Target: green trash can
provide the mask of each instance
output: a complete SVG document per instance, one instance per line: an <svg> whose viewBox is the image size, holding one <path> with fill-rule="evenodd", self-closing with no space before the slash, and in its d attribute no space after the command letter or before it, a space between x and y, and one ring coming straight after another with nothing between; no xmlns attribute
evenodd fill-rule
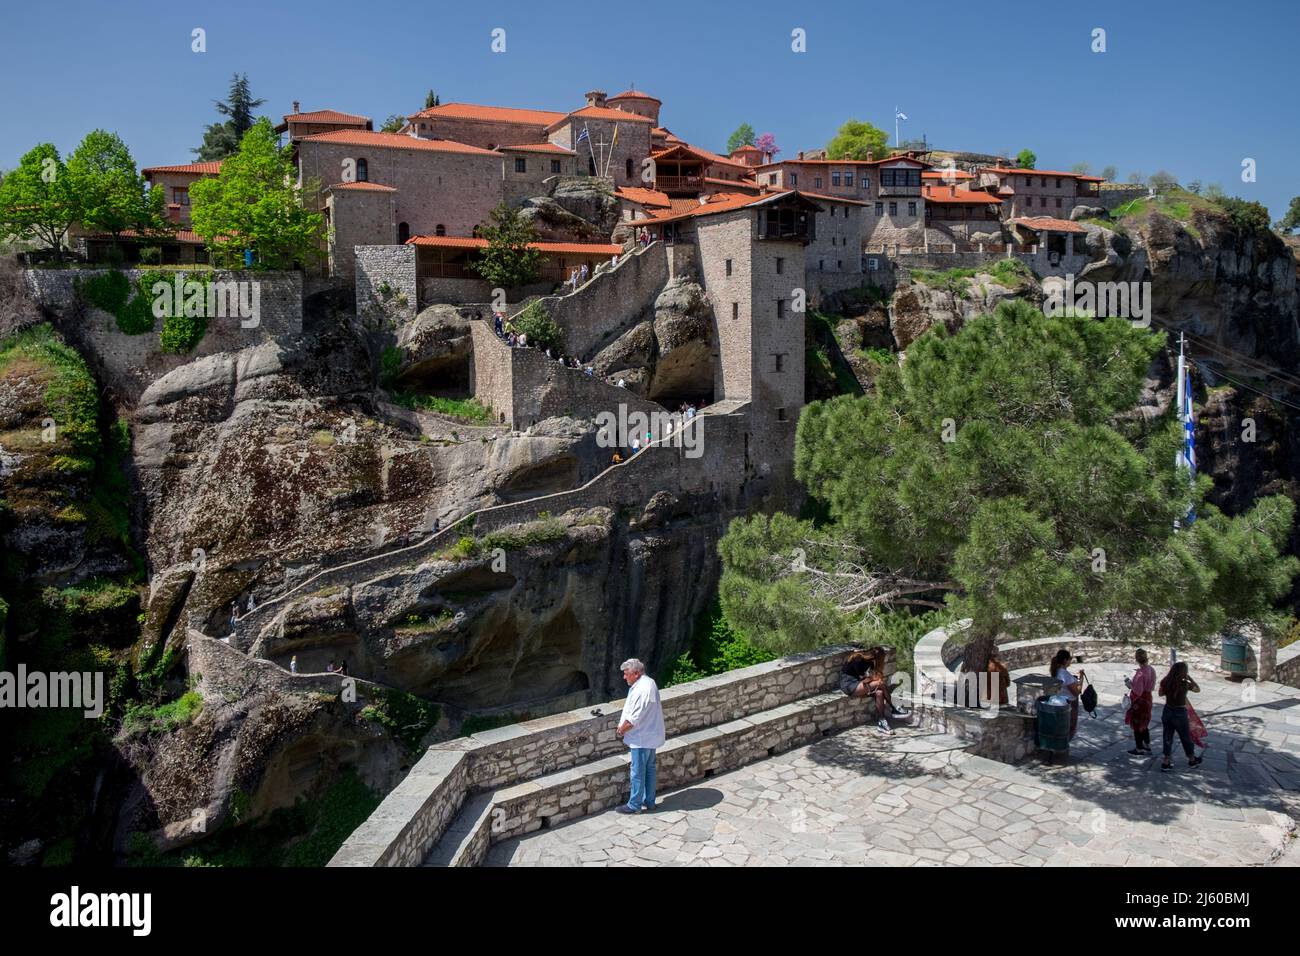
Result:
<svg viewBox="0 0 1300 956"><path fill-rule="evenodd" d="M1221 660L1221 668L1230 674L1240 676L1249 673L1249 645L1236 634L1224 636L1222 641Z"/></svg>
<svg viewBox="0 0 1300 956"><path fill-rule="evenodd" d="M1068 704L1051 703L1049 696L1038 697L1036 704L1037 740L1039 749L1062 753L1069 751L1070 709Z"/></svg>

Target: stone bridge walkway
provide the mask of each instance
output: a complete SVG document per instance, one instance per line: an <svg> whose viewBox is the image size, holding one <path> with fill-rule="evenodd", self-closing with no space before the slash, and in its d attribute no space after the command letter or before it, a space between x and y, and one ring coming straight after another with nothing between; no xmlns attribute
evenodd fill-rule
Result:
<svg viewBox="0 0 1300 956"><path fill-rule="evenodd" d="M1300 814L1300 690L1271 683L1258 684L1253 700L1243 700L1243 685L1201 672L1202 693L1192 697L1210 732L1202 766L1188 771L1175 740L1175 773L1160 773L1159 704L1152 733L1158 756L1138 759L1125 753L1133 745L1120 709L1122 679L1132 668L1115 664L1083 664L1102 697L1097 720L1082 714L1069 759L1050 764L1033 759L1014 767L966 754L955 738L902 728L889 738L861 727L661 797L659 812L630 817L608 812L504 842L491 850L488 865L884 865L1181 866L1295 864L1294 833Z"/></svg>

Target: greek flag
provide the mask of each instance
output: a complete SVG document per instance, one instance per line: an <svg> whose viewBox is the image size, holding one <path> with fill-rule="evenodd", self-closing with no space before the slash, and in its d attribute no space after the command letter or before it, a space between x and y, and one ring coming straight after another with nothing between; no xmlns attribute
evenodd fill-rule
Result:
<svg viewBox="0 0 1300 956"><path fill-rule="evenodd" d="M583 129L578 135L575 142L575 146L581 142L589 140L589 133L587 128L585 125Z"/></svg>
<svg viewBox="0 0 1300 956"><path fill-rule="evenodd" d="M1190 377L1183 350L1183 344L1180 336L1180 352L1178 361L1177 384L1178 416L1184 432L1182 446L1176 454L1175 467L1187 469L1189 481L1194 481L1196 473L1196 456L1194 442L1195 426ZM1196 519L1195 509L1191 509L1182 524L1191 525Z"/></svg>
<svg viewBox="0 0 1300 956"><path fill-rule="evenodd" d="M900 111L896 109L896 119L904 120L908 119L907 115Z"/></svg>

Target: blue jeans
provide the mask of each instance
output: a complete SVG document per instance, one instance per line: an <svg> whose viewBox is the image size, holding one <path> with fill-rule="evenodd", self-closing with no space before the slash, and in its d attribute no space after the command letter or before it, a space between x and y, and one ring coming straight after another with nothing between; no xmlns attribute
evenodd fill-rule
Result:
<svg viewBox="0 0 1300 956"><path fill-rule="evenodd" d="M631 794L628 804L631 809L639 810L643 807L653 810L655 803L656 760L656 753L653 748L630 748L630 772Z"/></svg>

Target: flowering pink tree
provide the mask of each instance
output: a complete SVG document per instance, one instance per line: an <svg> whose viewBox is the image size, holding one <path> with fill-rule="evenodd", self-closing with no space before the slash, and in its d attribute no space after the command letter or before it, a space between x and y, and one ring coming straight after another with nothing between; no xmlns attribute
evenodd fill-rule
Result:
<svg viewBox="0 0 1300 956"><path fill-rule="evenodd" d="M754 143L755 147L772 159L781 151L776 142L774 134L766 132L757 137Z"/></svg>

